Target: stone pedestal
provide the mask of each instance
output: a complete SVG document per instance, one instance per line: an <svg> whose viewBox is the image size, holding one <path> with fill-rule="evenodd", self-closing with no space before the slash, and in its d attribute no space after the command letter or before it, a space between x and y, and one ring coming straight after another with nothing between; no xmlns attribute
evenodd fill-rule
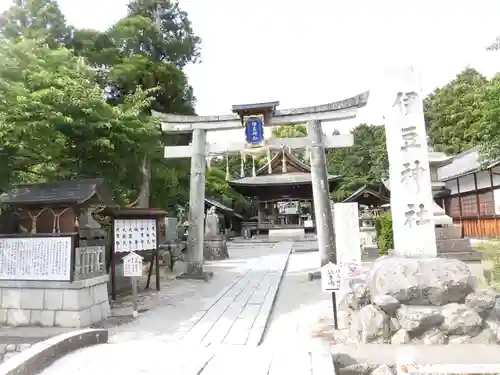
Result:
<svg viewBox="0 0 500 375"><path fill-rule="evenodd" d="M461 238L461 226L459 224L455 224L445 227L436 227L435 229L438 257L455 258L464 261L481 261L481 254L476 250L471 247L470 240L468 239Z"/></svg>
<svg viewBox="0 0 500 375"><path fill-rule="evenodd" d="M107 284L109 276L104 275L94 278L72 282L50 281L22 281L0 280L0 325L15 326L35 326L81 328L89 326L108 318L111 314L108 296Z"/></svg>
<svg viewBox="0 0 500 375"><path fill-rule="evenodd" d="M376 240L377 239L377 235L375 227L369 226L361 226L360 229L361 240L362 258L363 261L372 261L376 259L380 256L379 251Z"/></svg>
<svg viewBox="0 0 500 375"><path fill-rule="evenodd" d="M229 257L226 238L225 235L216 235L218 236L213 236L205 238L204 245L204 260L221 260L228 259Z"/></svg>

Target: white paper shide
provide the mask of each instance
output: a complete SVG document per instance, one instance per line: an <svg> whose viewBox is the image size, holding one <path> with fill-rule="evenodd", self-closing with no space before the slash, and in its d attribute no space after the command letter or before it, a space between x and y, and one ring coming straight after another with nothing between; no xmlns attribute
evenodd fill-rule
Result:
<svg viewBox="0 0 500 375"><path fill-rule="evenodd" d="M114 235L115 247L114 245L115 252L125 252L147 250L152 250L157 248L157 234L156 219L116 219L114 222Z"/></svg>
<svg viewBox="0 0 500 375"><path fill-rule="evenodd" d="M22 280L67 281L71 281L71 263L72 241L71 237L13 237L9 238L0 238L0 280Z"/></svg>
<svg viewBox="0 0 500 375"><path fill-rule="evenodd" d="M412 257L435 257L437 253L433 214L433 200L429 167L428 152L423 109L423 104L418 81L418 75L415 68L409 68L399 78L399 86L389 121L385 125L389 163L391 198L391 206L393 225L395 254L399 256Z"/></svg>

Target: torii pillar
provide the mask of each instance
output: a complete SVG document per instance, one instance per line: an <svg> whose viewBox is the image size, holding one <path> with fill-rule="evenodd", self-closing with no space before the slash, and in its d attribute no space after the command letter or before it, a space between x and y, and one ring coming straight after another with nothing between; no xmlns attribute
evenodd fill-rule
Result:
<svg viewBox="0 0 500 375"><path fill-rule="evenodd" d="M188 246L188 262L186 272L177 278L200 279L208 280L212 275L203 270L205 176L206 156L219 154L238 153L249 148L248 142L236 142L228 144L206 143L206 132L239 129L243 132L247 125L249 116L260 116L264 126L298 125L308 123L308 137L280 139L270 139L265 141L266 146L277 147L285 146L291 149L306 149L311 147L311 157L314 203L317 228L322 227L317 231L320 256L319 267L328 259L335 260L335 249L333 223L325 164L324 150L328 148L349 147L353 145L353 138L351 134L331 136L324 136L321 127L321 121L339 121L352 119L356 117L358 109L366 105L368 98L367 92L348 99L317 106L281 110L277 110L278 102L238 105L233 106L234 115L210 116L188 116L154 113L162 122L162 130L167 133L193 133L192 144L188 146L165 146L165 158L191 158Z"/></svg>

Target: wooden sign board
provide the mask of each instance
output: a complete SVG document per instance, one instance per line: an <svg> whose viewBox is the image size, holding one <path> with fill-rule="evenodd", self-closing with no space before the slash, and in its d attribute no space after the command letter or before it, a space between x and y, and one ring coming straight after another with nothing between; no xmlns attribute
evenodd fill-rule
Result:
<svg viewBox="0 0 500 375"><path fill-rule="evenodd" d="M114 219L114 235L115 247L114 245L115 252L126 252L146 250L153 250L157 248L157 234L156 219Z"/></svg>
<svg viewBox="0 0 500 375"><path fill-rule="evenodd" d="M131 252L123 258L123 268L125 277L139 277L143 275L143 257L133 252Z"/></svg>

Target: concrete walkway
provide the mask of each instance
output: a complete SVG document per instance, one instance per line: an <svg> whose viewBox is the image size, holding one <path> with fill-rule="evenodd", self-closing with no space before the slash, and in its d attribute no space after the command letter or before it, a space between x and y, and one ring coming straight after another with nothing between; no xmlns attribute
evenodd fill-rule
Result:
<svg viewBox="0 0 500 375"><path fill-rule="evenodd" d="M261 347L254 347L239 345L227 345L207 347L168 343L134 342L119 344L111 344L92 347L69 355L58 361L40 374L43 375L88 375L106 375L113 374L126 375L149 374L190 375L231 375L235 374L248 375L335 375L330 353L317 350L311 352L290 349L269 351Z"/></svg>
<svg viewBox="0 0 500 375"><path fill-rule="evenodd" d="M243 350L255 348L261 340L267 324L292 247L292 242L282 242L259 247L247 246L231 250L230 260L207 263L206 270L214 272L214 278L209 282L190 280L176 280L158 294L155 309L147 312L131 323L110 329L110 337L109 344L82 350L66 356L44 371L43 375L70 373L74 375L91 373L95 375L111 373L130 374L144 373L151 374L169 372L172 366L184 363L198 373L213 356L226 356L227 351L236 346ZM188 374L185 365L181 374Z"/></svg>

